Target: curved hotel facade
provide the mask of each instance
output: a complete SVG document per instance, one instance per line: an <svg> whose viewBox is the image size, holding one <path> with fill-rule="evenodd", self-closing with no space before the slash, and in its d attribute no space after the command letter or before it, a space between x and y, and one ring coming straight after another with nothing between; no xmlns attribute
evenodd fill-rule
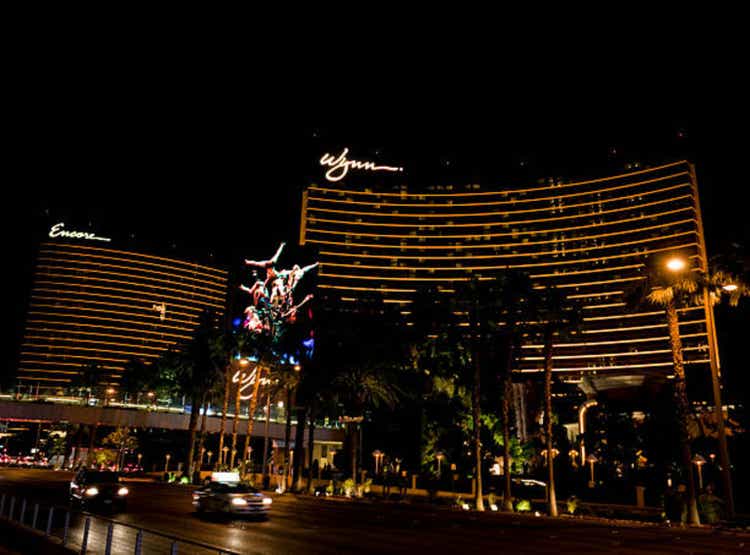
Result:
<svg viewBox="0 0 750 555"><path fill-rule="evenodd" d="M42 244L38 256L17 377L19 383L47 389L64 387L83 365L97 364L101 370L101 383L118 384L127 361L134 357L150 363L171 346L190 338L204 308L221 314L225 309L227 290L227 271L179 260L73 241L82 238L71 235L58 237Z"/></svg>
<svg viewBox="0 0 750 555"><path fill-rule="evenodd" d="M379 191L343 185L309 187L303 195L300 243L315 246L319 252L319 287L340 297L343 301L356 302L364 293L381 293L386 303L399 303L402 313L408 316L411 295L420 287L434 284L448 291L454 283L476 277L483 280L504 269L515 269L528 273L537 287L556 286L583 306L584 320L581 334L555 345L554 371L574 380L585 374L593 377L658 375L664 377L673 371L664 313L658 308L627 309L625 295L629 288L643 277L649 257L677 253L693 259L696 266L704 265L706 258L695 175L692 166L684 161L613 176L574 182L551 182L535 186L490 190L474 185L463 187L434 187L421 193L402 188ZM680 329L688 365L709 364L707 315L702 306L682 309ZM542 371L542 345L524 344L517 371L526 373Z"/></svg>

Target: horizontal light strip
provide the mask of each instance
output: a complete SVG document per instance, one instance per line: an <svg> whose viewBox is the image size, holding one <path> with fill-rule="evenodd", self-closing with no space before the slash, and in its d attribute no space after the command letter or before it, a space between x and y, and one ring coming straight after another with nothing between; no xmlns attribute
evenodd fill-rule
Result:
<svg viewBox="0 0 750 555"><path fill-rule="evenodd" d="M566 298L570 299L585 298L597 296L611 296L620 294L624 294L624 291L620 290L616 291L604 292L593 293L579 294L571 295L567 295Z"/></svg>
<svg viewBox="0 0 750 555"><path fill-rule="evenodd" d="M314 186L309 187L309 190L316 190L334 193L347 193L363 195L371 195L393 197L451 197L472 196L503 195L523 193L527 193L535 191L566 188L627 178L636 175L641 175L647 173L654 173L660 170L688 163L684 160L650 168L607 177L556 185L501 191L484 192L478 191L466 193L437 193L421 194L373 192L369 191L352 191Z"/></svg>
<svg viewBox="0 0 750 555"><path fill-rule="evenodd" d="M128 270L142 272L156 275L160 275L187 280L211 286L215 289L225 289L226 278L210 278L217 281L209 281L208 279L195 277L189 273L183 271L183 273L174 273L183 270L175 269L175 272L167 272L148 269L141 267L136 264L125 265L121 264L110 264L101 262L97 260L90 260L95 257L76 258L53 256L40 256L38 260L48 262L66 264L74 264L84 266L95 264L96 268L111 268ZM108 259L109 257L96 257Z"/></svg>
<svg viewBox="0 0 750 555"><path fill-rule="evenodd" d="M480 206L492 206L549 201L582 196L590 196L607 192L637 187L643 185L667 180L676 177L689 176L689 172L679 172L643 181L588 191L528 199L517 199L498 201L459 203L429 203L425 202L419 203L395 203L372 201L355 201L347 199L342 199L308 196L308 201L314 201L344 204L364 205L371 206L414 207L449 207ZM664 191L675 187L647 191L643 194L650 194L655 191ZM691 184L687 183L676 186L688 186ZM624 198L630 198L638 195L632 195ZM547 208L539 208L542 210Z"/></svg>
<svg viewBox="0 0 750 555"><path fill-rule="evenodd" d="M198 295L194 290L201 290L210 292L220 297L215 297L208 295L203 295L212 298L221 299L222 289L218 287L210 287L200 286L189 283L180 283L178 279L171 280L140 275L137 268L132 268L131 272L126 273L103 270L98 270L88 266L83 268L67 266L61 266L46 264L40 264L36 268L49 270L53 271L53 275L57 275L56 270L63 270L58 275L65 276L70 276L80 280L90 279L95 280L101 280L97 277L89 278L87 274L101 274L111 276L116 276L133 279L137 279L158 284L160 288L166 284L170 285L183 286L184 290L194 292L191 294ZM155 287L146 283L141 284L146 287ZM75 272L72 274L63 272Z"/></svg>
<svg viewBox="0 0 750 555"><path fill-rule="evenodd" d="M197 267L212 273L204 274L212 277L226 280L226 272L216 268L183 261L178 259L174 259L144 254L132 251L128 251L86 246L82 245L75 245L67 243L59 243L47 242L44 246L56 247L61 250L66 249L75 249L90 252L102 252L113 253L121 256L126 255L134 257L132 258L119 259L124 261L131 262L138 258L144 258L152 260L158 260L167 262L178 265L185 266L194 273L204 273L195 270ZM140 262L144 264L149 264L148 262ZM157 264L150 264L155 266L160 266Z"/></svg>
<svg viewBox="0 0 750 555"><path fill-rule="evenodd" d="M667 327L667 323L665 322L660 324L636 326L616 328L582 330L581 333L586 334L611 333L637 330L662 328ZM685 326L705 323L705 320L692 320L690 321L680 321L679 326Z"/></svg>
<svg viewBox="0 0 750 555"><path fill-rule="evenodd" d="M107 321L131 324L142 326L146 326L148 322L103 317L82 315L76 315L75 319L85 319L99 321ZM192 332L194 329L175 326L163 325L163 324L159 327L183 331ZM55 316L57 314L35 310L30 310L29 315L51 316ZM106 313L111 311L99 311Z"/></svg>
<svg viewBox="0 0 750 555"><path fill-rule="evenodd" d="M595 372L641 368L658 367L673 366L673 362L666 362L664 363L638 364L592 367L568 368L553 368L553 372ZM541 369L522 369L515 372L528 373L536 373L544 370ZM708 363L710 361L704 358L703 360L689 361L685 361L686 364Z"/></svg>
<svg viewBox="0 0 750 555"><path fill-rule="evenodd" d="M416 293L417 289L404 289L382 288L355 287L345 286L340 286L325 284L320 284L316 287L321 288L335 289L352 290L362 291L385 292L412 293Z"/></svg>
<svg viewBox="0 0 750 555"><path fill-rule="evenodd" d="M58 370L46 369L36 369L32 368L20 367L19 370L21 372L25 372L53 374L77 375L81 372L77 371Z"/></svg>
<svg viewBox="0 0 750 555"><path fill-rule="evenodd" d="M428 282L443 281L453 282L460 281L469 281L476 278L470 277L461 278L461 277L450 278L428 277L421 278L403 277L377 276L358 276L324 273L321 271L317 274L322 277L345 279L367 280L378 281L386 280L389 281L424 281ZM478 277L478 281L486 281L495 279L491 277Z"/></svg>
<svg viewBox="0 0 750 555"><path fill-rule="evenodd" d="M217 302L222 302L223 298L192 291L187 292L183 290L173 288L162 285L152 285L144 283L121 280L115 280L97 277L92 279L87 278L83 276L72 274L72 275L61 273L48 277L63 278L70 279L78 286L93 287L93 285L89 285L90 280L96 283L110 283L128 285L140 288L147 288L174 292L183 294L184 298L188 296L195 297L202 297Z"/></svg>
<svg viewBox="0 0 750 555"><path fill-rule="evenodd" d="M47 348L66 348L73 352L77 352L81 351L118 354L141 357L157 357L160 355L149 353L138 353L126 351L121 351L105 349L78 347L63 347L59 345L49 344L38 344L32 341L24 341L24 347Z"/></svg>
<svg viewBox="0 0 750 555"><path fill-rule="evenodd" d="M21 364L29 362L36 364L49 364L59 366L73 366L81 369L81 363L66 362L52 361L47 361L26 359L22 359ZM121 366L100 365L101 368L115 370L122 370Z"/></svg>
<svg viewBox="0 0 750 555"><path fill-rule="evenodd" d="M72 328L85 327L118 331L127 331L139 334L148 334L173 337L180 339L190 339L191 335L179 334L175 334L167 332L147 330L142 328L137 329L114 326L106 326L99 324L89 324L77 322L72 323L68 320L64 321L60 321L44 320L35 318L31 318L27 320L30 325L37 324L46 324L58 326L62 326L66 331Z"/></svg>
<svg viewBox="0 0 750 555"><path fill-rule="evenodd" d="M593 346L612 345L623 343L635 343L659 341L669 342L668 334L663 336L631 339L614 340L591 342L586 341L578 343L561 343L553 345L553 349L564 348L581 348ZM525 344L520 347L523 349L541 349L545 347L544 344ZM681 339L707 336L706 332L701 333L681 334Z"/></svg>
<svg viewBox="0 0 750 555"><path fill-rule="evenodd" d="M66 378L46 378L34 376L27 376L19 375L18 378L20 380L44 381L55 382L63 382L68 383L73 380Z"/></svg>
<svg viewBox="0 0 750 555"><path fill-rule="evenodd" d="M133 304L126 304L101 301L95 301L78 297L61 297L53 295L38 295L32 294L30 298L45 301L54 301L80 303L88 305L97 305L124 308L128 308L134 310L146 312L151 316L156 314L151 305L146 308ZM167 310L170 315L175 314L188 317L185 320L197 323L196 315L174 310ZM146 304L154 304L141 300L140 302ZM171 320L179 321L178 319L170 318Z"/></svg>
<svg viewBox="0 0 750 555"><path fill-rule="evenodd" d="M645 264L642 263L638 264L612 267L595 269L578 270L574 271L566 271L561 273L535 274L531 274L529 277L533 279L551 277L562 277L574 275L583 275L592 273L609 272L619 270L644 268Z"/></svg>
<svg viewBox="0 0 750 555"><path fill-rule="evenodd" d="M65 359L69 358L73 358L91 360L98 360L119 363L125 363L127 359L119 358L119 359L88 355L77 355L49 352L41 353L37 351L22 351L20 355L30 356L34 360L40 358L48 360L51 358L61 358Z"/></svg>
<svg viewBox="0 0 750 555"><path fill-rule="evenodd" d="M641 317L659 315L663 316L665 311L652 311L654 312L632 313L625 313L613 315L594 317L584 317L582 321L592 321L616 319L627 318ZM691 307L676 309L680 312L686 312L692 310L703 310L703 307L699 306Z"/></svg>
<svg viewBox="0 0 750 555"><path fill-rule="evenodd" d="M115 342L90 339L81 339L74 337L59 337L46 334L42 335L28 334L24 336L24 342L29 345L35 345L34 340L45 340L53 343L77 343L101 345L107 345L126 348L135 348L161 352L167 350L167 346L152 346L130 343ZM77 347L71 347L60 345L60 347L68 349L77 349Z"/></svg>
<svg viewBox="0 0 750 555"><path fill-rule="evenodd" d="M611 303L607 304L597 305L585 306L581 308L584 310L600 309L604 308L621 307L626 306L626 303L622 302L623 303Z"/></svg>
<svg viewBox="0 0 750 555"><path fill-rule="evenodd" d="M648 207L692 198L692 194L686 194L666 199L606 210L602 210L549 218L541 218L526 220L519 220L507 222L500 222L506 225L519 225L544 222L575 219L621 212L629 210L636 210ZM401 218L439 218L484 217L497 216L503 214L494 212L455 214L429 214L397 213L375 213L308 207L308 214L312 211L328 213L337 213L350 215ZM367 235L364 233L354 232L349 235ZM310 227L307 231L318 231ZM388 235L395 237L397 235Z"/></svg>
<svg viewBox="0 0 750 555"><path fill-rule="evenodd" d="M31 308L29 314L56 315L60 315L64 310L66 311L111 314L117 314L134 317L139 315L133 313L113 310L106 310L84 307L69 306L41 303L34 303ZM137 323L142 326L155 326L183 331L192 331L192 328L187 328L178 326L174 326L162 323L159 319L156 313L153 314L154 321L144 319ZM38 308L54 308L55 312L45 312L32 310ZM84 317L76 314L75 318ZM90 317L93 319L98 319L98 317ZM74 326L74 321L69 323Z"/></svg>
<svg viewBox="0 0 750 555"><path fill-rule="evenodd" d="M40 287L34 287L31 292L42 292L55 294L55 298L61 293L70 294L75 295L76 298L80 296L121 300L132 301L139 303L152 304L161 300L159 299L149 299L103 293L72 290L53 289ZM202 305L191 305L170 301L169 308L171 313L192 316L188 313L175 311L172 307L184 308L190 310L196 311L198 314L202 309ZM81 299L82 302L89 302L85 299ZM111 290L108 288L102 288L106 290ZM68 285L66 287L70 288L72 286ZM138 293L136 290L131 292ZM195 319L196 315L191 317Z"/></svg>
<svg viewBox="0 0 750 555"><path fill-rule="evenodd" d="M77 286L85 285L86 288L91 289L95 289L109 291L114 291L128 293L137 293L139 291L112 287L95 285L88 283L83 284L79 283ZM163 295L156 292L143 292L146 294L153 295L154 299L148 302L159 302L163 299L182 301L190 300L183 297L177 297L169 295ZM40 279L35 282L41 285L48 285L62 287L74 287L77 285L66 282L62 282L54 280L44 280ZM216 307L223 310L224 306L197 299L195 301L196 305Z"/></svg>
<svg viewBox="0 0 750 555"><path fill-rule="evenodd" d="M174 345L177 341L160 339L137 337L118 334L114 334L95 332L87 332L75 329L72 326L62 329L40 328L36 326L28 326L25 331L31 331L48 335L62 334L79 335L83 335L99 337L104 337L124 339L128 339L136 341L145 341L155 343L160 343L168 345Z"/></svg>
<svg viewBox="0 0 750 555"><path fill-rule="evenodd" d="M593 358L616 357L636 356L660 354L671 354L671 349L658 349L660 350L655 350L636 352L628 352L630 351L613 353L590 354L580 355L553 355L553 360L569 360ZM525 357L520 357L520 360L527 361L541 361L545 360L545 356L527 356ZM695 346L696 347L683 347L683 351L705 350L708 347L703 347L703 348Z"/></svg>

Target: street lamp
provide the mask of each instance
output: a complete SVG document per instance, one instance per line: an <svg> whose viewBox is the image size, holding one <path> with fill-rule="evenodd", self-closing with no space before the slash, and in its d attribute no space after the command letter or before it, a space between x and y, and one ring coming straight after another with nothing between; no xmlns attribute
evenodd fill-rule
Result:
<svg viewBox="0 0 750 555"><path fill-rule="evenodd" d="M699 484L699 491L703 489L702 466L707 462L705 458L699 454L695 454L693 457L691 462L696 465L697 469Z"/></svg>
<svg viewBox="0 0 750 555"><path fill-rule="evenodd" d="M208 459L208 464L210 467L212 456L213 456L213 452L209 450L207 453Z"/></svg>
<svg viewBox="0 0 750 555"><path fill-rule="evenodd" d="M224 446L222 449L221 464L225 466L226 462L227 452L229 451L229 447L228 446Z"/></svg>
<svg viewBox="0 0 750 555"><path fill-rule="evenodd" d="M142 453L138 453L137 456L138 465L139 469L141 467Z"/></svg>
<svg viewBox="0 0 750 555"><path fill-rule="evenodd" d="M168 471L168 467L171 456L171 454L167 453L165 456L165 473L169 472Z"/></svg>
<svg viewBox="0 0 750 555"><path fill-rule="evenodd" d="M667 269L673 272L680 272L686 269L688 264L684 258L675 256L666 261L666 265Z"/></svg>
<svg viewBox="0 0 750 555"><path fill-rule="evenodd" d="M206 448L205 447L201 447L200 454L201 452L200 459L200 463L201 465L204 464L204 457L206 450Z"/></svg>
<svg viewBox="0 0 750 555"><path fill-rule="evenodd" d="M438 451L435 455L436 459L438 463L438 478L442 477L441 476L442 466L442 460L444 460L445 456L446 455L442 452Z"/></svg>
<svg viewBox="0 0 750 555"><path fill-rule="evenodd" d="M599 461L596 456L590 453L586 458L586 462L588 462L590 467L590 480L588 485L591 489L595 486L594 471L594 464Z"/></svg>
<svg viewBox="0 0 750 555"><path fill-rule="evenodd" d="M379 470L383 457L384 457L384 453L379 450L375 450L372 454L374 458L375 468L375 472L376 476L379 472Z"/></svg>

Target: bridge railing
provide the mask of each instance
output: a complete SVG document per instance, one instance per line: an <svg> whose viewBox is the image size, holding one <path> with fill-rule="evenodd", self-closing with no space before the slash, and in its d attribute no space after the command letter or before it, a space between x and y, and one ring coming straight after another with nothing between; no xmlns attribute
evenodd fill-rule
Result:
<svg viewBox="0 0 750 555"><path fill-rule="evenodd" d="M0 519L44 535L49 540L79 551L81 554L92 553L102 553L106 555L131 553L135 555L143 555L159 553L202 555L207 554L230 555L239 555L239 553L224 547L188 539L167 533L85 512L73 510L69 507L31 503L26 498L2 492L0 496Z"/></svg>

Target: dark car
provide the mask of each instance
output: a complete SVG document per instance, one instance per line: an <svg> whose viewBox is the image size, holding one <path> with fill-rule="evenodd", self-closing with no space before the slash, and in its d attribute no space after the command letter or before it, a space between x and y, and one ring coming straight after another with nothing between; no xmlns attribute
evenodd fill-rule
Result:
<svg viewBox="0 0 750 555"><path fill-rule="evenodd" d="M220 482L214 481L204 487L193 492L193 503L198 513L206 512L248 516L257 516L263 518L267 517L269 508L273 500L251 486L242 483Z"/></svg>
<svg viewBox="0 0 750 555"><path fill-rule="evenodd" d="M123 511L126 507L126 501L129 491L120 481L120 476L118 472L81 469L70 483L70 498L72 502L80 503L82 508L99 508Z"/></svg>

